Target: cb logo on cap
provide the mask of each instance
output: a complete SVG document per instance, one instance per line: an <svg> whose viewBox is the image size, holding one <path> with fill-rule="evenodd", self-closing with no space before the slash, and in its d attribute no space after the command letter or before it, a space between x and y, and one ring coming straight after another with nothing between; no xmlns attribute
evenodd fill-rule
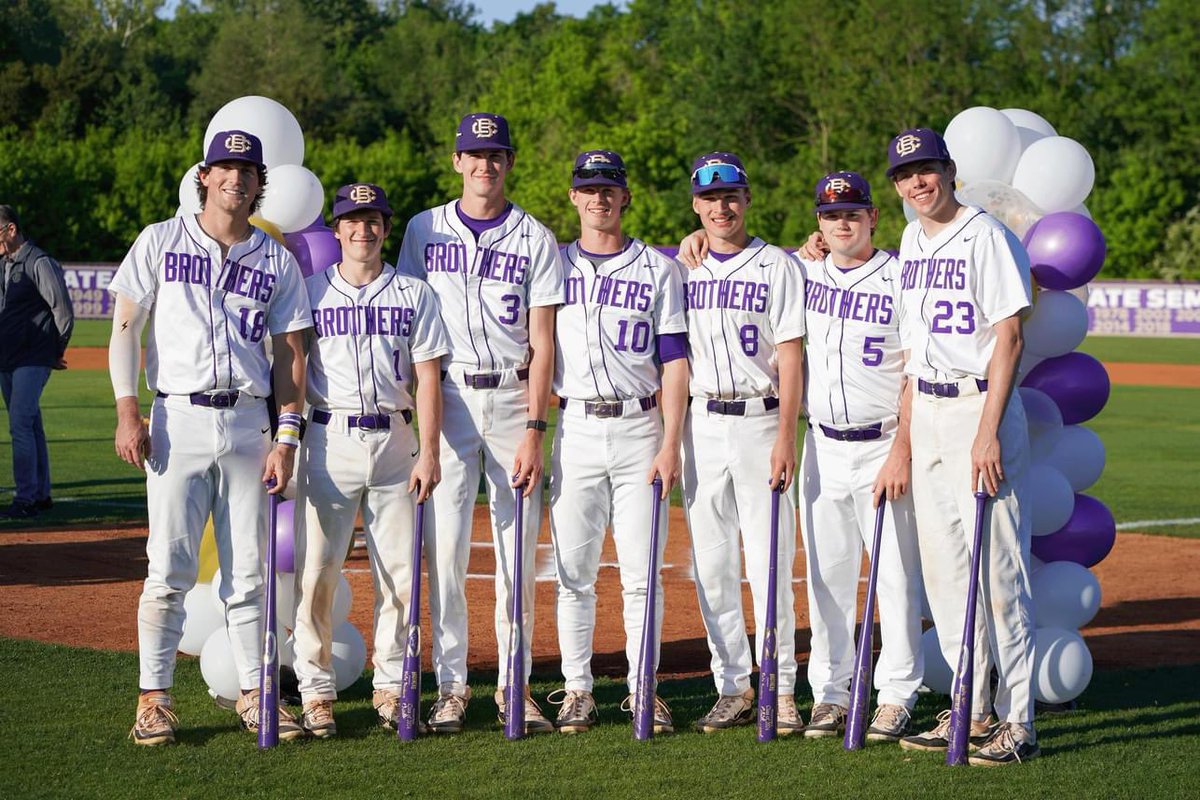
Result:
<svg viewBox="0 0 1200 800"><path fill-rule="evenodd" d="M843 178L833 178L827 182L826 189L826 193L835 195L843 193L851 188L850 182Z"/></svg>
<svg viewBox="0 0 1200 800"><path fill-rule="evenodd" d="M499 127L495 121L486 117L480 117L473 121L471 130L474 135L481 138L490 138L496 135L499 131Z"/></svg>
<svg viewBox="0 0 1200 800"><path fill-rule="evenodd" d="M597 153L589 156L587 160L587 164L600 163L612 163L611 159L603 154Z"/></svg>
<svg viewBox="0 0 1200 800"><path fill-rule="evenodd" d="M895 148L897 155L901 156L905 156L917 151L921 145L921 139L913 134L908 134L901 137L897 140Z"/></svg>
<svg viewBox="0 0 1200 800"><path fill-rule="evenodd" d="M224 145L226 150L231 153L243 154L251 150L252 144L249 138L240 133L236 133L228 136L225 140Z"/></svg>
<svg viewBox="0 0 1200 800"><path fill-rule="evenodd" d="M376 198L376 193L373 188L367 185L360 184L354 186L349 193L349 199L356 204L364 204L374 202Z"/></svg>

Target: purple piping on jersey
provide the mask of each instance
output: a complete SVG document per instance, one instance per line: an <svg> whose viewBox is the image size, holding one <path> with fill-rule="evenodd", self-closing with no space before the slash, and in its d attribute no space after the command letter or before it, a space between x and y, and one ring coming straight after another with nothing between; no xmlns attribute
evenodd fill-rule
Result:
<svg viewBox="0 0 1200 800"><path fill-rule="evenodd" d="M360 414L366 414L366 407L363 401L363 390L361 374L361 363L358 350L357 336L356 335L353 347L356 367L356 380L358 387L358 395L360 402ZM343 297L349 304L352 310L356 307L356 302L355 298L338 288L332 279L330 272L326 270L325 277L330 289ZM351 319L357 324L358 314L352 314Z"/></svg>
<svg viewBox="0 0 1200 800"><path fill-rule="evenodd" d="M716 380L718 397L723 397L724 395L721 385L721 378L717 362L717 349L714 337L710 331L710 343L714 373ZM696 269L703 269L708 272L709 277L715 279L715 274L710 267L702 264Z"/></svg>
<svg viewBox="0 0 1200 800"><path fill-rule="evenodd" d="M462 271L463 279L464 305L466 313L466 320L468 328L468 335L473 351L476 356L477 369L481 369L481 360L478 349L475 343L475 339L471 324L471 318L469 306L468 277L469 273L466 263ZM446 206L442 208L445 223L449 229L454 230ZM460 243L465 249L466 243L460 234L457 234ZM457 206L457 200L453 205Z"/></svg>
<svg viewBox="0 0 1200 800"><path fill-rule="evenodd" d="M946 246L961 233L964 228L975 218L984 214L983 210L979 210L971 215L950 235L945 237L943 244L932 250L929 257L932 258L941 249ZM921 318L924 324L928 327L929 321L926 315L926 303L930 288L927 284L921 303ZM926 362L932 367L929 350L932 339L932 337L927 337L927 341L925 347L925 356ZM922 228L919 233L924 233ZM940 372L935 367L935 372ZM948 372L947 377L951 377Z"/></svg>
<svg viewBox="0 0 1200 800"><path fill-rule="evenodd" d="M721 321L721 330L724 343L731 382L731 397L736 398L736 381L732 361L732 357L728 342L725 324L726 320L726 315L722 312L720 317ZM746 248L736 255L746 255L745 262L731 271L724 279L727 280L746 267L755 256L754 254L762 250L765 244L752 251ZM724 254L709 254L719 256ZM718 257L718 261L723 260Z"/></svg>
<svg viewBox="0 0 1200 800"><path fill-rule="evenodd" d="M844 365L845 349L844 345L846 321L844 317L839 316L840 323L839 340L837 351L839 364L839 383L843 404L844 425L851 423L845 386L844 371ZM883 259L877 264L874 269L864 274L844 289L850 291L882 269L887 259ZM847 270L834 266L844 275L868 265L871 261L876 259L881 252L876 248L873 252L871 258L861 266ZM832 394L829 399L832 421L837 421L833 409L833 399ZM827 279L832 279L828 267L829 262L825 263L825 274Z"/></svg>
<svg viewBox="0 0 1200 800"><path fill-rule="evenodd" d="M490 369L497 370L496 359L490 345L487 327L487 319L483 311L482 291L483 281L479 280L478 296L483 324L482 329L485 346L488 351L490 362ZM494 247L517 231L524 216L524 213L513 222L511 227L494 241L488 244ZM504 221L508 223L513 206L509 204L508 212L502 215ZM479 254L478 248L475 255L478 260Z"/></svg>
<svg viewBox="0 0 1200 800"><path fill-rule="evenodd" d="M605 375L613 392L612 397L616 401L624 398L621 398L608 370L603 344L602 327L602 316L605 306L601 306L598 311L597 316L597 329L601 344L600 350L601 360ZM610 273L610 277L617 275L620 272L633 266L636 259L644 252L640 250L622 266Z"/></svg>
<svg viewBox="0 0 1200 800"><path fill-rule="evenodd" d="M682 333L656 334L656 350L660 364L665 364L678 359L687 357L687 333Z"/></svg>
<svg viewBox="0 0 1200 800"><path fill-rule="evenodd" d="M210 342L211 360L213 372L212 389L217 388L217 360L215 346L215 322L212 305L212 273L209 269L209 284L206 288L210 291L207 305L210 319ZM185 217L179 217L179 222L185 235L195 243L198 248L207 251L207 247L197 240L188 229L184 221Z"/></svg>
<svg viewBox="0 0 1200 800"><path fill-rule="evenodd" d="M368 346L368 354L370 357L372 386L374 397L374 413L380 413L380 404L376 366L374 359L374 351L373 347ZM368 306L376 300L387 288L395 278L396 274L394 270L391 275L367 301ZM384 268L386 271L386 264Z"/></svg>
<svg viewBox="0 0 1200 800"><path fill-rule="evenodd" d="M589 329L587 323L587 298L588 292L585 291L580 293L580 300L584 317L583 322L583 326L585 333L585 341L589 354L592 350ZM598 381L592 361L589 355L588 362L589 370L592 376L593 382L597 397L602 396L599 388ZM572 271L578 271L581 277L586 281L586 277L581 269L575 260L569 257L569 247L567 251ZM592 264L594 274L595 268Z"/></svg>
<svg viewBox="0 0 1200 800"><path fill-rule="evenodd" d="M486 231L504 224L508 217L513 207L512 203L507 203L500 215L491 219L478 219L470 216L463 212L460 206L460 201L456 201L454 205L455 211L459 219L472 233L478 242L479 236Z"/></svg>
<svg viewBox="0 0 1200 800"><path fill-rule="evenodd" d="M230 331L229 311L225 306L225 298L228 293L224 292L221 298L221 308L227 345L227 361L228 371L226 388L232 388L233 377L232 362L232 345ZM251 232L258 231L261 235L258 245L245 253L242 257L250 256L261 248L265 242L267 234L253 228ZM223 259L222 270L217 286L223 285L223 275L225 264ZM241 260L233 262L241 267ZM264 327L267 320L264 319Z"/></svg>

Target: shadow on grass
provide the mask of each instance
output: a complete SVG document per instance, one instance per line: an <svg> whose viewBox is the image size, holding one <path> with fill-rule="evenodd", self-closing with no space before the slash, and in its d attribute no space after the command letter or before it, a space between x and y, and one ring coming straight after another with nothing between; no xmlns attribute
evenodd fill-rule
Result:
<svg viewBox="0 0 1200 800"><path fill-rule="evenodd" d="M1161 599L1124 601L1112 606L1102 608L1090 625L1102 627L1165 625L1200 619L1200 597L1186 597L1184 598L1165 598ZM1200 660L1200 650L1197 650L1197 659Z"/></svg>
<svg viewBox="0 0 1200 800"><path fill-rule="evenodd" d="M82 542L63 541L13 544L3 547L4 567L0 571L0 585L71 586L142 580L146 576L145 535L132 535L123 537Z"/></svg>

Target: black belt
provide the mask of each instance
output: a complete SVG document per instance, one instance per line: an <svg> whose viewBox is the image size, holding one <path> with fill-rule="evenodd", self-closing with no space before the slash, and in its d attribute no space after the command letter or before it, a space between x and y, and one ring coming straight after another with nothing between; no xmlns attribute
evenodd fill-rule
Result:
<svg viewBox="0 0 1200 800"><path fill-rule="evenodd" d="M583 401L585 415L601 418L616 418L623 416L624 406L624 401L607 402L603 401ZM657 398L652 396L637 399L642 411L648 411L657 407ZM566 398L559 398L559 410L567 408L568 402L580 402L578 401L570 401Z"/></svg>
<svg viewBox="0 0 1200 800"><path fill-rule="evenodd" d="M937 383L925 381L924 379L918 379L918 388L921 393L938 397L947 398L959 397L960 392L958 384L954 382L948 383ZM986 392L988 387L988 380L974 379L980 393Z"/></svg>
<svg viewBox="0 0 1200 800"><path fill-rule="evenodd" d="M840 441L867 441L880 439L882 435L882 422L858 428L841 430L821 424L819 426L822 432L826 437Z"/></svg>
<svg viewBox="0 0 1200 800"><path fill-rule="evenodd" d="M502 384L503 372L463 373L463 378L464 384L474 389L496 389ZM524 367L516 369L516 376L518 380L527 380L529 373L529 367ZM443 379L447 373L443 373Z"/></svg>
<svg viewBox="0 0 1200 800"><path fill-rule="evenodd" d="M754 401L738 400L730 401L714 399L708 399L706 407L708 412L713 414L742 416L746 414L747 402ZM778 398L774 397L761 398L764 409L770 411L778 407L780 403Z"/></svg>
<svg viewBox="0 0 1200 800"><path fill-rule="evenodd" d="M368 415L346 415L347 423L349 428L358 428L362 430L386 430L391 428L391 419L389 414L372 414ZM333 416L330 412L320 409L314 409L312 416L312 422L319 424L326 425L331 421ZM412 413L409 409L401 412L405 423L411 423Z"/></svg>
<svg viewBox="0 0 1200 800"><path fill-rule="evenodd" d="M239 391L224 391L209 393L195 393L188 395L191 405L214 408L230 408L236 404L241 394ZM156 393L158 398L166 398L171 396L161 391Z"/></svg>

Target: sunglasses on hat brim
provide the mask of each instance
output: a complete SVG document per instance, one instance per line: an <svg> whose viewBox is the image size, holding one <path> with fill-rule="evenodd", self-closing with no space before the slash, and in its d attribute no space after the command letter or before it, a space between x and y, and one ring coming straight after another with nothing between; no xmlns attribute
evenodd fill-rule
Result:
<svg viewBox="0 0 1200 800"><path fill-rule="evenodd" d="M726 184L747 183L748 179L744 171L733 165L721 163L705 165L697 169L692 175L692 182L699 186L709 186L719 181Z"/></svg>
<svg viewBox="0 0 1200 800"><path fill-rule="evenodd" d="M873 205L870 194L855 187L849 187L839 191L827 187L817 204L818 211L823 206L838 203L860 203L869 206Z"/></svg>
<svg viewBox="0 0 1200 800"><path fill-rule="evenodd" d="M604 178L625 179L627 170L610 165L597 164L599 165L587 165L574 169L572 174L575 179L588 180L596 178Z"/></svg>

